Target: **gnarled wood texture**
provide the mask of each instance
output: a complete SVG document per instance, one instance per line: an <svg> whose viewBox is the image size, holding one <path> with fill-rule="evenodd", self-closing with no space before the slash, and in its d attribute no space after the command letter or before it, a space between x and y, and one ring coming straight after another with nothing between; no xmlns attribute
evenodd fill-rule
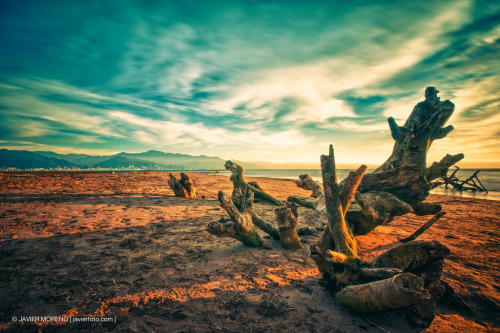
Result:
<svg viewBox="0 0 500 333"><path fill-rule="evenodd" d="M285 207L280 207L275 210L276 217L278 224L281 243L285 249L298 249L302 248L296 229L297 223L298 212L297 211L297 205L291 203L287 203Z"/></svg>
<svg viewBox="0 0 500 333"><path fill-rule="evenodd" d="M232 172L230 179L233 183L234 189L238 189L243 192L247 186L254 194L256 198L263 200L268 201L278 206L282 206L285 204L269 194L262 190L258 184L254 182L247 183L244 178L244 168L236 163L229 160L225 163L224 167Z"/></svg>
<svg viewBox="0 0 500 333"><path fill-rule="evenodd" d="M188 175L184 173L180 173L181 178L179 180L170 172L168 183L173 192L176 197L191 198L196 198L195 188L191 180Z"/></svg>
<svg viewBox="0 0 500 333"><path fill-rule="evenodd" d="M238 190L234 191L232 199L221 191L218 192L218 199L222 208L224 208L230 217L230 221L225 221L223 218L216 222L209 223L205 229L210 233L218 236L222 236L234 238L249 246L255 247L259 247L263 245L263 241L257 232L252 220L253 197L253 193L248 187L244 193Z"/></svg>
<svg viewBox="0 0 500 333"><path fill-rule="evenodd" d="M304 189L312 191L311 195L309 195L313 198L317 198L323 194L323 190L320 185L315 182L308 174L303 174L299 175L299 181L295 181L298 187L304 188Z"/></svg>

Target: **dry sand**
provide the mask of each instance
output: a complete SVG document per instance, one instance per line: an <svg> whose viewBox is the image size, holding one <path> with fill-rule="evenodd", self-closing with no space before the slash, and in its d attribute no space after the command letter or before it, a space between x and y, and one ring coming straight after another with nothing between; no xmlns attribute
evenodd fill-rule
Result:
<svg viewBox="0 0 500 333"><path fill-rule="evenodd" d="M0 173L0 328L7 331L46 332L97 332L101 331L138 332L415 332L397 312L360 316L343 309L319 283L320 276L308 252L309 244L317 242L325 219L314 210L299 208L299 228L306 226L316 230L313 235L300 236L305 248L297 251L283 250L277 241L267 239L273 249L249 248L235 240L216 237L205 232L205 224L226 215L216 200L217 191L222 190L229 194L233 188L228 177L196 173L189 173L197 189L198 199L175 198L167 183L168 172L41 172L37 173ZM439 304L437 317L425 332L475 332L496 331L500 327L499 234L500 202L484 200L431 195L428 200L441 203L447 214L418 239L439 240L453 251L446 259L444 278L468 304L471 311ZM377 229L369 235L357 238L362 257L369 258L398 244L396 239L410 235L429 218L407 215ZM259 182L262 188L282 200L293 193L306 197L309 193L288 180L248 178ZM111 323L19 323L27 316L113 317ZM273 206L256 203L256 211L269 221L275 221Z"/></svg>

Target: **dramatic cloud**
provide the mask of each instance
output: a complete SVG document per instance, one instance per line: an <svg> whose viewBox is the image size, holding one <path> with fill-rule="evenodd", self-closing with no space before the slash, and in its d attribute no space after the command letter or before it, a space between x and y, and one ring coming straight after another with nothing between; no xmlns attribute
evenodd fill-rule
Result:
<svg viewBox="0 0 500 333"><path fill-rule="evenodd" d="M499 82L500 5L491 1L441 1L435 2L387 1L367 2L323 1L148 1L63 3L50 1L6 2L0 14L0 76L0 146L8 148L105 153L123 151L136 152L150 149L253 160L316 162L331 142L335 145L339 161L380 163L389 155L392 143L386 120L389 115L402 123L422 97L425 86L437 86L443 99L451 99L456 105L456 111L450 122L457 129L431 148L430 159L439 159L446 153L464 152L468 161L497 161L500 153Z"/></svg>

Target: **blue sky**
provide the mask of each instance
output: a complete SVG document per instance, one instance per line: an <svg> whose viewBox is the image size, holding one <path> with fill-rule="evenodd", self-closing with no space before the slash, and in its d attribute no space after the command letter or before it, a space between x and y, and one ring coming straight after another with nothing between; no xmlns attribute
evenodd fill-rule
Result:
<svg viewBox="0 0 500 333"><path fill-rule="evenodd" d="M390 154L393 144L386 120L390 115L402 124L416 103L422 100L425 86L437 86L442 100L449 99L456 104L456 112L449 122L456 128L448 137L433 144L428 161L437 160L447 153L465 153L467 162L500 167L500 2L493 1L106 1L0 1L0 148L101 154L155 150L216 156L229 159L317 163L330 144L334 145L338 162L381 164Z"/></svg>

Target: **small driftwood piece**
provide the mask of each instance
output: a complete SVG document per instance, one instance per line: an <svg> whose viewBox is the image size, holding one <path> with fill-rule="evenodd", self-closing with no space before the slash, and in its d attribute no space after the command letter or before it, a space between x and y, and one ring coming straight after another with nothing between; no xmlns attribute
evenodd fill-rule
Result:
<svg viewBox="0 0 500 333"><path fill-rule="evenodd" d="M389 309L397 308L410 305L415 304L423 300L427 300L431 297L423 287L423 282L421 278L410 273L402 273L391 278L365 284L346 287L336 294L336 299L342 304L348 308L359 313L366 313Z"/></svg>
<svg viewBox="0 0 500 333"><path fill-rule="evenodd" d="M168 184L174 193L175 197L192 198L196 198L195 188L190 178L184 173L180 173L180 177L179 181L171 172L169 176Z"/></svg>
<svg viewBox="0 0 500 333"><path fill-rule="evenodd" d="M304 188L304 189L312 191L311 195L309 195L313 198L317 198L323 194L323 190L320 185L313 180L308 174L303 174L299 175L299 181L295 181L298 187Z"/></svg>
<svg viewBox="0 0 500 333"><path fill-rule="evenodd" d="M252 221L252 216L253 200L254 194L248 187L244 193L238 190L234 191L231 199L221 191L218 192L218 199L222 208L224 208L230 217L230 221L227 221L223 218L216 222L211 222L206 226L206 230L210 233L214 235L234 238L251 247L260 247L263 245L263 241L259 235Z"/></svg>
<svg viewBox="0 0 500 333"><path fill-rule="evenodd" d="M283 206L284 203L275 198L261 189L261 187L255 182L246 182L244 178L244 168L236 163L229 160L225 163L224 167L232 172L230 179L233 183L234 189L238 189L243 192L247 186L254 194L255 198L266 201L270 202L278 206Z"/></svg>
<svg viewBox="0 0 500 333"><path fill-rule="evenodd" d="M443 212L439 212L421 227L411 235L405 238L401 239L399 239L399 241L404 243L415 240L418 237L429 228L443 216L447 213Z"/></svg>
<svg viewBox="0 0 500 333"><path fill-rule="evenodd" d="M293 196L289 196L287 199L288 202L291 202L307 208L315 209L314 200L309 199L311 198L306 198L295 195Z"/></svg>
<svg viewBox="0 0 500 333"><path fill-rule="evenodd" d="M252 220L253 224L268 234L274 239L279 240L280 238L280 233L277 227L266 221L261 217L259 215L252 211Z"/></svg>
<svg viewBox="0 0 500 333"><path fill-rule="evenodd" d="M479 179L477 175L479 174L480 170L475 171L471 176L466 179L467 180L462 181L454 175L461 169L455 165L456 170L448 177L447 175L441 176L442 182L438 181L432 184L433 188L437 187L444 184L447 188L449 184L454 188L461 191L467 190L485 192L489 192L484 186Z"/></svg>
<svg viewBox="0 0 500 333"><path fill-rule="evenodd" d="M278 224L281 243L285 249L298 249L302 248L296 229L297 223L298 212L297 211L298 206L293 203L286 203L285 207L282 207L275 209L276 219Z"/></svg>

